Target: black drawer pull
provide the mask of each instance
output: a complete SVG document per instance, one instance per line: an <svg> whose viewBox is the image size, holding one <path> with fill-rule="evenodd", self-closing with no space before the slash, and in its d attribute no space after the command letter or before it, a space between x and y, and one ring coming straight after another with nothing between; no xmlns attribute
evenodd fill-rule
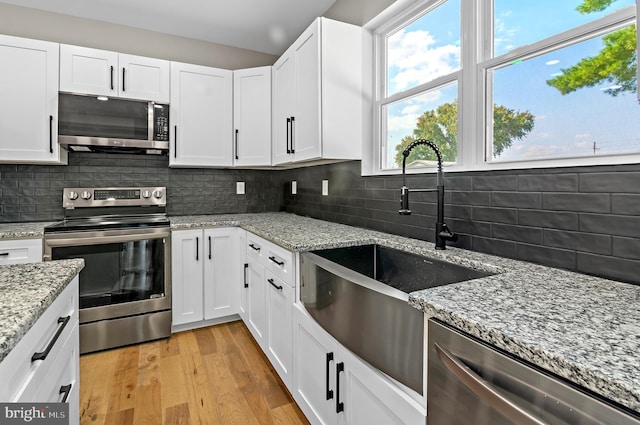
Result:
<svg viewBox="0 0 640 425"><path fill-rule="evenodd" d="M57 341L71 318L71 316L64 317L59 317L57 321L58 324L63 323L58 329L53 338L43 352L38 352L34 353L31 359L31 362L34 362L38 360L45 360L46 358Z"/></svg>
<svg viewBox="0 0 640 425"><path fill-rule="evenodd" d="M345 371L344 370L344 362L341 362L336 364L336 391L337 395L336 396L336 413L339 413L344 411L344 403L340 401L340 373Z"/></svg>
<svg viewBox="0 0 640 425"><path fill-rule="evenodd" d="M199 237L196 237L196 261L199 261Z"/></svg>
<svg viewBox="0 0 640 425"><path fill-rule="evenodd" d="M1 254L0 252L0 256L8 256L11 254L8 252L2 252Z"/></svg>
<svg viewBox="0 0 640 425"><path fill-rule="evenodd" d="M274 256L270 256L269 259L270 260L279 266L281 266L281 267L285 265L285 262L281 262L277 260Z"/></svg>
<svg viewBox="0 0 640 425"><path fill-rule="evenodd" d="M284 290L283 289L283 287L275 284L274 280L272 279L267 279L268 282L275 288L280 291Z"/></svg>
<svg viewBox="0 0 640 425"><path fill-rule="evenodd" d="M256 251L260 251L261 249L261 248L256 246L252 243L248 245L250 246L249 247L253 248L252 249Z"/></svg>
<svg viewBox="0 0 640 425"><path fill-rule="evenodd" d="M330 362L334 360L334 356L333 352L328 352L330 353L326 353L326 400L328 400L332 399L334 394L333 392L334 391L329 388L330 371L329 370Z"/></svg>
<svg viewBox="0 0 640 425"><path fill-rule="evenodd" d="M244 288L248 288L249 286L247 279L247 272L249 265L250 264L246 263L244 265Z"/></svg>
<svg viewBox="0 0 640 425"><path fill-rule="evenodd" d="M61 403L65 403L67 400L72 388L72 384L68 384L60 387L59 394L64 394L63 399L62 397Z"/></svg>
<svg viewBox="0 0 640 425"><path fill-rule="evenodd" d="M212 240L211 236L208 236L208 247L209 251L208 258L210 261L212 258L212 248L211 244Z"/></svg>

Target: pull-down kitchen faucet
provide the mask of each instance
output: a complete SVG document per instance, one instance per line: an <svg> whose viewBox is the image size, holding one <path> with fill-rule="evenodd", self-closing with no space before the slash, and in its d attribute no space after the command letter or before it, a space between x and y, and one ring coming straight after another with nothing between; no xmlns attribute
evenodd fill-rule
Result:
<svg viewBox="0 0 640 425"><path fill-rule="evenodd" d="M409 192L437 192L437 219L435 229L435 248L441 250L446 249L446 240L455 242L458 238L457 234L451 232L447 225L444 222L444 174L442 168L442 157L438 147L433 142L423 139L418 139L413 142L403 151L402 174L403 180L401 190L401 207L398 214L405 215L410 215L411 211L409 208ZM413 149L420 145L425 145L431 148L435 153L437 157L437 184L436 189L409 189L406 185L406 175L405 170L407 157Z"/></svg>

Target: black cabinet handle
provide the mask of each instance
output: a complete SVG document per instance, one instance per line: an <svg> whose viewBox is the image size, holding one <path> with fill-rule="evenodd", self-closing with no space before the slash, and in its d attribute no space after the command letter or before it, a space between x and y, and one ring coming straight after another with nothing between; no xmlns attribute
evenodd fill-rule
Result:
<svg viewBox="0 0 640 425"><path fill-rule="evenodd" d="M286 126L286 148L287 154L291 154L291 150L289 146L290 140L290 124L291 120L288 116Z"/></svg>
<svg viewBox="0 0 640 425"><path fill-rule="evenodd" d="M8 252L2 252L1 254L0 252L0 256L8 256L11 254Z"/></svg>
<svg viewBox="0 0 640 425"><path fill-rule="evenodd" d="M249 265L250 264L246 263L244 265L244 288L248 288L249 286L249 285L247 281L247 273Z"/></svg>
<svg viewBox="0 0 640 425"><path fill-rule="evenodd" d="M235 159L237 160L239 159L238 150L238 136L239 130L237 129L235 129Z"/></svg>
<svg viewBox="0 0 640 425"><path fill-rule="evenodd" d="M110 87L113 92L114 89L114 67L112 66L110 66Z"/></svg>
<svg viewBox="0 0 640 425"><path fill-rule="evenodd" d="M209 247L208 259L211 260L212 258L212 243L211 245L212 240L211 236L208 236L208 249Z"/></svg>
<svg viewBox="0 0 640 425"><path fill-rule="evenodd" d="M122 90L124 93L125 89L125 74L126 70L123 66L122 71Z"/></svg>
<svg viewBox="0 0 640 425"><path fill-rule="evenodd" d="M270 261L271 261L281 267L285 265L285 262L278 261L274 256L272 256L268 257Z"/></svg>
<svg viewBox="0 0 640 425"><path fill-rule="evenodd" d="M53 153L53 117L54 116L50 115L49 126L49 135L50 135L49 139L50 149L50 153Z"/></svg>
<svg viewBox="0 0 640 425"><path fill-rule="evenodd" d="M199 237L196 237L196 261L199 261Z"/></svg>
<svg viewBox="0 0 640 425"><path fill-rule="evenodd" d="M345 371L344 370L344 362L341 362L336 364L336 391L337 395L336 396L336 413L339 413L344 411L344 403L340 401L340 373Z"/></svg>
<svg viewBox="0 0 640 425"><path fill-rule="evenodd" d="M272 279L267 279L268 282L275 288L280 291L284 290L283 289L283 287L275 284L274 280Z"/></svg>
<svg viewBox="0 0 640 425"><path fill-rule="evenodd" d="M295 154L294 141L295 140L294 135L294 125L295 117L291 117L291 154Z"/></svg>
<svg viewBox="0 0 640 425"><path fill-rule="evenodd" d="M59 394L64 394L63 399L62 397L61 403L65 403L67 400L72 388L72 384L68 384L60 387Z"/></svg>
<svg viewBox="0 0 640 425"><path fill-rule="evenodd" d="M254 250L256 251L260 251L261 249L262 248L258 247L253 244L249 244L249 248L250 247Z"/></svg>
<svg viewBox="0 0 640 425"><path fill-rule="evenodd" d="M333 392L334 391L329 388L330 383L329 382L330 372L329 368L330 366L330 362L334 361L334 356L333 352L328 352L330 353L326 353L326 400L328 400L332 399L334 394Z"/></svg>
<svg viewBox="0 0 640 425"><path fill-rule="evenodd" d="M60 317L56 320L58 324L62 323L63 324L59 327L54 336L47 346L43 352L37 352L32 355L31 362L39 360L45 360L48 355L62 333L64 329L69 322L72 316L67 316L65 317Z"/></svg>
<svg viewBox="0 0 640 425"><path fill-rule="evenodd" d="M175 125L174 128L174 158L177 158L177 125Z"/></svg>

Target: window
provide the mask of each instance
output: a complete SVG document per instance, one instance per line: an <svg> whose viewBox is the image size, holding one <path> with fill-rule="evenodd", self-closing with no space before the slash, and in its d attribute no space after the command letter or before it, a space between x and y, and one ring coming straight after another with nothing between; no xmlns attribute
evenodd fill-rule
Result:
<svg viewBox="0 0 640 425"><path fill-rule="evenodd" d="M365 175L399 172L402 148L416 138L430 139L440 147L447 167L451 170L545 167L630 162L640 162L640 109L637 92L636 0L494 0L400 1L395 9L407 12L391 12L377 21L375 33L376 53L375 129L372 156L362 162ZM431 151L415 149L407 160L407 165L424 171L434 165Z"/></svg>

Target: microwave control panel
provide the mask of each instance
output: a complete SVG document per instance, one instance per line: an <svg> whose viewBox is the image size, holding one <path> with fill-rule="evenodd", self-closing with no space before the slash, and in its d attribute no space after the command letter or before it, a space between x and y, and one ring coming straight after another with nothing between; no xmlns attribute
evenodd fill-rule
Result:
<svg viewBox="0 0 640 425"><path fill-rule="evenodd" d="M154 141L169 141L169 105L157 104L153 104L153 115L154 119L153 126Z"/></svg>

